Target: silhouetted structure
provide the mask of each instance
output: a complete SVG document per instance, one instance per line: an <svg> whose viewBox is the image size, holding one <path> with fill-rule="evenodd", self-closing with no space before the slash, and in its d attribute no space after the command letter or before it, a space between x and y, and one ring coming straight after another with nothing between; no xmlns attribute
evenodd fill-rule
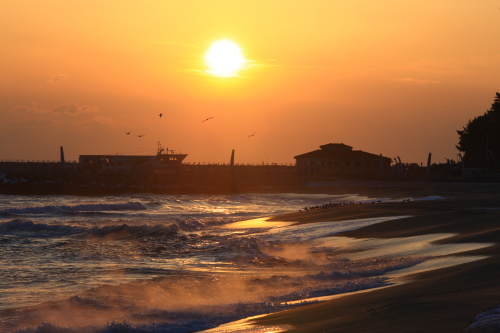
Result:
<svg viewBox="0 0 500 333"><path fill-rule="evenodd" d="M377 155L358 150L352 150L352 147L341 143L331 143L320 146L321 149L295 156L297 171L299 177L305 180L325 180L348 179L379 179L384 177L388 174L391 162L390 158Z"/></svg>
<svg viewBox="0 0 500 333"><path fill-rule="evenodd" d="M230 191L231 193L235 193L237 192L236 183L235 173L234 164L234 156L235 152L233 148L230 161L230 168L231 186Z"/></svg>
<svg viewBox="0 0 500 333"><path fill-rule="evenodd" d="M64 155L64 151L62 145L60 148L60 157L61 163L64 167L65 160Z"/></svg>
<svg viewBox="0 0 500 333"><path fill-rule="evenodd" d="M144 173L167 174L177 174L179 169L182 165L182 161L187 157L187 154L176 154L172 151L167 149L163 149L160 143L158 143L158 151L156 155L79 155L79 171L83 173Z"/></svg>

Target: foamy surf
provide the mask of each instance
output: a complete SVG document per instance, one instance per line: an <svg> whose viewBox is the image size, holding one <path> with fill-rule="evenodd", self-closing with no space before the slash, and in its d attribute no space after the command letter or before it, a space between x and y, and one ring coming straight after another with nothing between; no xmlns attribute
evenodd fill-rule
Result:
<svg viewBox="0 0 500 333"><path fill-rule="evenodd" d="M0 288L3 296L0 302L0 331L25 332L189 332L206 330L243 318L275 312L332 297L389 286L394 283L392 274L408 269L430 269L419 265L439 266L436 262L446 252L448 257L461 248L442 248L437 252L420 252L426 240L415 240L403 251L389 253L387 249L394 248L394 243L368 240L363 244L337 235L342 232L408 216L316 223L303 225L265 221L264 217L330 202L347 203L377 200L353 195L338 196L318 195L266 195L251 194L234 196L177 196L143 195L107 197L105 207L95 203L95 198L47 197L36 199L21 197L5 209L43 208L45 212L38 214L23 210L25 216L14 219L4 216L0 226ZM121 214L62 214L57 209L50 211L49 207L68 207L94 210L114 208ZM347 257L348 253L361 253L365 251L381 251L378 257ZM130 203L139 203L138 210L130 209ZM256 327L237 328L258 331Z"/></svg>

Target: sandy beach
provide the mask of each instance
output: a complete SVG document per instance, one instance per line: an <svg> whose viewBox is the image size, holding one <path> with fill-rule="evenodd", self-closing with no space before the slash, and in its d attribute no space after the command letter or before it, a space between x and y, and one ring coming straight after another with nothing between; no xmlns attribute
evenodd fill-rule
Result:
<svg viewBox="0 0 500 333"><path fill-rule="evenodd" d="M500 300L500 243L492 246L465 252L459 255L483 255L487 258L460 265L413 274L409 282L387 288L349 295L328 301L303 306L290 310L269 315L252 320L255 325L290 325L290 332L461 332L474 320L475 316L499 304ZM318 209L277 216L270 221L296 221L303 223L346 220L372 217L412 215L404 219L387 221L337 235L356 238L396 238L441 233L453 233L457 235L437 242L441 244L460 243L497 243L500 239L500 186L496 184L452 184L448 183L382 184L341 183L337 188L327 190L334 193L356 193L377 198L395 198L441 196L438 200L381 203L362 205L349 205L324 209ZM472 332L492 332L483 327Z"/></svg>

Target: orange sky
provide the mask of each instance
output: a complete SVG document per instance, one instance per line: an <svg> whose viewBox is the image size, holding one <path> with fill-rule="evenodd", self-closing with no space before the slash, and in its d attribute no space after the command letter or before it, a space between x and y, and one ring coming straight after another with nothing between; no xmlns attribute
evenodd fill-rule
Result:
<svg viewBox="0 0 500 333"><path fill-rule="evenodd" d="M80 154L155 154L158 140L166 147L189 155L185 162L228 162L232 149L236 149L236 163L294 163L293 156L317 149L324 143L344 143L361 150L390 157L400 156L403 162L426 162L428 152L433 152L433 162L456 157L457 132L470 119L488 110L500 85L500 0L424 0L416 1L384 0L266 1L262 0L134 1L0 0L0 159L58 160L60 146L64 147L67 160L76 160ZM235 77L215 77L205 74L204 53L211 43L220 39L229 39L239 44L250 64Z"/></svg>

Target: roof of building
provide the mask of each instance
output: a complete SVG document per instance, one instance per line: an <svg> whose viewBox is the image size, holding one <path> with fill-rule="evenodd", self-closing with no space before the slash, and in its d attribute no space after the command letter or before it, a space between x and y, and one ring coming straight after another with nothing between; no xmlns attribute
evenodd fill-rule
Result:
<svg viewBox="0 0 500 333"><path fill-rule="evenodd" d="M293 158L298 159L311 159L309 158L317 159L315 158L324 159L334 159L332 158L341 159L380 159L380 155L370 153L359 150L352 150L352 147L341 143L331 143L320 146L321 149L298 155ZM381 156L384 159L391 160L390 158Z"/></svg>
<svg viewBox="0 0 500 333"><path fill-rule="evenodd" d="M323 150L352 150L353 147L346 145L342 143L331 143L323 145L322 145L319 147Z"/></svg>

